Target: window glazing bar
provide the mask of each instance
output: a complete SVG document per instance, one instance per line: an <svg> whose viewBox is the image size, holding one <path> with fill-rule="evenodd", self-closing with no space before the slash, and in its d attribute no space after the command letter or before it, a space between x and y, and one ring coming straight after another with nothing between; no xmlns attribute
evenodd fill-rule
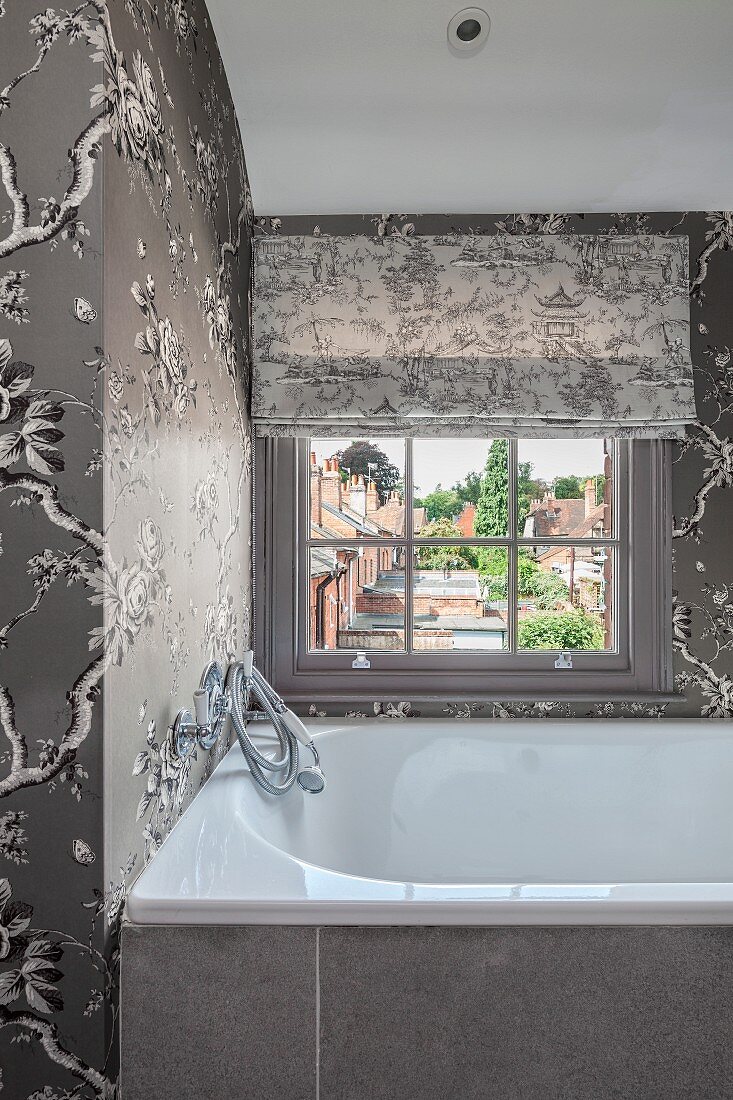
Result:
<svg viewBox="0 0 733 1100"><path fill-rule="evenodd" d="M509 629L509 652L515 655L517 648L518 622L518 555L516 539L517 525L517 441L510 438L508 448L508 521L511 544L507 557L508 576L507 581L507 622Z"/></svg>
<svg viewBox="0 0 733 1100"><path fill-rule="evenodd" d="M405 597L404 601L405 615L405 649L408 654L413 653L413 629L414 555L413 544L414 538L413 503L413 460L412 439L407 437L405 449L405 481L403 498L405 503L405 515L404 519L406 544L405 561Z"/></svg>

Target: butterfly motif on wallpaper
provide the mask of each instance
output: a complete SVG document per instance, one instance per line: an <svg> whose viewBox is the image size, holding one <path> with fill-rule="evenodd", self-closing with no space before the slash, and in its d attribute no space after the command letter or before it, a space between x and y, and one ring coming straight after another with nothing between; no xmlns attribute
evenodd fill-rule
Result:
<svg viewBox="0 0 733 1100"><path fill-rule="evenodd" d="M84 324L91 324L98 316L97 312L85 298L77 296L74 300L74 315L78 321Z"/></svg>
<svg viewBox="0 0 733 1100"><path fill-rule="evenodd" d="M94 862L96 858L95 854L87 842L82 839L75 839L72 844L72 858L81 865L90 865Z"/></svg>

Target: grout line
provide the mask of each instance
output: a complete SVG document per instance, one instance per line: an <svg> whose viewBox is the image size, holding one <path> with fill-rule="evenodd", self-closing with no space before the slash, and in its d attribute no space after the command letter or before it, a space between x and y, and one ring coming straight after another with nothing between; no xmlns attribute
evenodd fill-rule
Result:
<svg viewBox="0 0 733 1100"><path fill-rule="evenodd" d="M320 928L316 927L316 936L315 973L315 1012L316 1032L315 1036L316 1042L315 1077L315 1090L316 1100L320 1100Z"/></svg>

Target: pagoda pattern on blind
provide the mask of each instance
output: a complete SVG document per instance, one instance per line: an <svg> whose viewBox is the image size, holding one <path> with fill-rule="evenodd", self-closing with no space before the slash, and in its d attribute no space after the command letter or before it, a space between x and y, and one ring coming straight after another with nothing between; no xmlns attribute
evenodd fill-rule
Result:
<svg viewBox="0 0 733 1100"><path fill-rule="evenodd" d="M688 240L686 236L552 235L328 236L260 236L254 256L254 345L253 412L259 434L296 435L311 432L341 436L392 434L450 435L679 437L696 416L689 346Z"/></svg>

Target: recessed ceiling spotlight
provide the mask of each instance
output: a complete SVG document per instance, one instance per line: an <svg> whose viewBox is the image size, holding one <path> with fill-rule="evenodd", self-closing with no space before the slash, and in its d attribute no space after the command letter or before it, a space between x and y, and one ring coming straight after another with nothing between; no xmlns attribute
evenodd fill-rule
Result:
<svg viewBox="0 0 733 1100"><path fill-rule="evenodd" d="M491 23L490 18L486 12L479 8L472 7L463 9L456 14L449 22L447 32L449 46L452 52L459 56L464 56L478 52L485 43L488 37Z"/></svg>

